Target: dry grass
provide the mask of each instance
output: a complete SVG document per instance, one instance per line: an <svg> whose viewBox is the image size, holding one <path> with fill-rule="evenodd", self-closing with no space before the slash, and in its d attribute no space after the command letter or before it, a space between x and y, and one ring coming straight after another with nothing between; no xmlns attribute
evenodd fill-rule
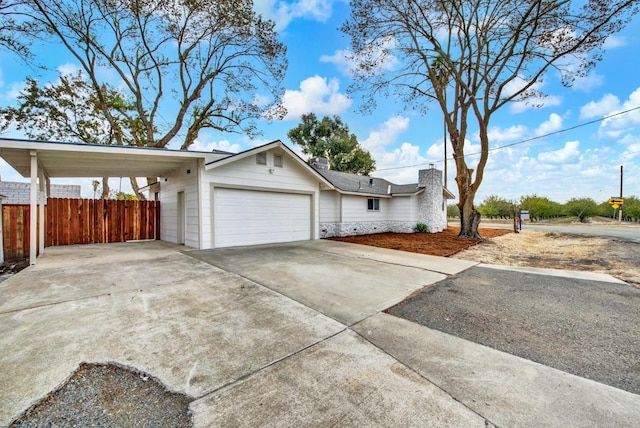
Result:
<svg viewBox="0 0 640 428"><path fill-rule="evenodd" d="M569 236L557 233L551 233L539 231L525 230L518 234L510 234L486 240L481 244L464 250L452 257L485 263L518 266L523 266L588 271L609 274L640 288L640 245L632 243L618 241L602 237L591 237Z"/></svg>

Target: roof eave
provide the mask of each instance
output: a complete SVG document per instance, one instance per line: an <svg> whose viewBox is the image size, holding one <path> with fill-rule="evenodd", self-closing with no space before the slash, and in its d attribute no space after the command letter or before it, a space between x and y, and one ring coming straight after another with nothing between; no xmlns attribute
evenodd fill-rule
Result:
<svg viewBox="0 0 640 428"><path fill-rule="evenodd" d="M335 186L308 164L280 140L275 140L270 143L241 152L222 159L209 162L205 164L205 170L211 170L228 164L265 151L271 150L275 148L279 148L288 153L292 159L306 171L312 175L330 189L335 189Z"/></svg>

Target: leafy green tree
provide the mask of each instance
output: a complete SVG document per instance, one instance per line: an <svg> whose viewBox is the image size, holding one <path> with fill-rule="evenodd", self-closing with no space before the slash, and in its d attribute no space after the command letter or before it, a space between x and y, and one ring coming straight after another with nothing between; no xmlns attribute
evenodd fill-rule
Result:
<svg viewBox="0 0 640 428"><path fill-rule="evenodd" d="M550 200L546 197L540 197L535 194L522 197L520 201L520 209L529 211L531 221L536 221L540 219L545 219L558 217L563 215L563 207L558 203Z"/></svg>
<svg viewBox="0 0 640 428"><path fill-rule="evenodd" d="M478 209L482 216L492 218L511 218L513 214L514 210L513 204L509 201L496 195L491 195L484 200L478 207Z"/></svg>
<svg viewBox="0 0 640 428"><path fill-rule="evenodd" d="M538 0L441 0L425 1L403 0L351 0L351 18L343 24L342 31L350 36L355 67L353 90L361 91L365 96L364 110L372 110L379 95L400 99L407 107L424 112L430 102L435 102L443 113L455 163L461 218L461 237L477 239L480 214L474 207L474 199L482 181L489 154L489 129L493 116L514 101L542 105L539 81L549 73L559 73L563 84L569 86L576 77L586 75L601 57L605 40L626 25L638 10L638 0L566 0L560 1ZM465 145L472 122L477 128L481 149L479 161L475 167L469 165L465 156Z"/></svg>
<svg viewBox="0 0 640 428"><path fill-rule="evenodd" d="M28 36L32 29L28 23L23 20L21 15L17 10L26 3L22 0L0 0L0 47L17 54L23 59L27 59L31 58L31 53L29 49Z"/></svg>
<svg viewBox="0 0 640 428"><path fill-rule="evenodd" d="M86 76L87 84L95 100L94 104L113 132L114 144L163 148L176 139L181 140L181 150L190 147L203 129L213 129L224 132L244 132L251 136L256 133L256 119L279 118L286 114L280 103L282 91L281 83L287 67L286 48L277 38L273 22L264 20L254 12L252 0L113 1L109 0L23 0L6 12L28 16L32 37L38 37L65 47ZM111 93L120 93L120 98L111 97Z"/></svg>
<svg viewBox="0 0 640 428"><path fill-rule="evenodd" d="M459 217L460 213L457 204L448 204L447 207L447 217L450 218L454 218Z"/></svg>
<svg viewBox="0 0 640 428"><path fill-rule="evenodd" d="M597 214L599 216L612 218L614 214L614 211L611 205L606 201L603 202L599 204L598 203Z"/></svg>
<svg viewBox="0 0 640 428"><path fill-rule="evenodd" d="M302 147L303 153L309 156L308 162L312 161L316 156L327 159L332 170L364 175L368 175L375 170L375 162L370 153L361 147L355 135L350 133L347 125L337 116L332 117L325 116L319 122L315 114L311 113L302 116L302 121L297 127L290 130L287 135L292 142Z"/></svg>
<svg viewBox="0 0 640 428"><path fill-rule="evenodd" d="M567 214L571 216L576 216L581 222L585 222L587 218L597 215L598 211L598 206L596 202L591 198L572 198L564 204L564 208Z"/></svg>
<svg viewBox="0 0 640 428"><path fill-rule="evenodd" d="M631 220L636 222L640 220L640 199L634 196L624 197L623 211L623 215L625 219Z"/></svg>

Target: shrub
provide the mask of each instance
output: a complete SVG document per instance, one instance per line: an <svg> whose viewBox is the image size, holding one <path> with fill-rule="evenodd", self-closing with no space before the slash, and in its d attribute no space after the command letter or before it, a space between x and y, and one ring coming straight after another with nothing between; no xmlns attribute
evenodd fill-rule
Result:
<svg viewBox="0 0 640 428"><path fill-rule="evenodd" d="M423 223L417 223L415 230L418 233L428 233L429 229L428 230L428 225Z"/></svg>

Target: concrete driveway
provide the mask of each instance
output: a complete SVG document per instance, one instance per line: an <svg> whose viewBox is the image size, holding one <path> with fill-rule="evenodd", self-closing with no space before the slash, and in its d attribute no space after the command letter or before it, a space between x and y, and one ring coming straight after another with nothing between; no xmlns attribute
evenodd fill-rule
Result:
<svg viewBox="0 0 640 428"><path fill-rule="evenodd" d="M189 395L196 426L473 426L499 425L637 426L640 421L640 396L558 371L381 313L386 308L425 286L470 267L473 263L325 241L207 251L188 251L183 247L157 242L80 246L52 248L33 266L0 284L0 426L6 423L65 381L81 362L114 362L150 373L172 390Z"/></svg>

